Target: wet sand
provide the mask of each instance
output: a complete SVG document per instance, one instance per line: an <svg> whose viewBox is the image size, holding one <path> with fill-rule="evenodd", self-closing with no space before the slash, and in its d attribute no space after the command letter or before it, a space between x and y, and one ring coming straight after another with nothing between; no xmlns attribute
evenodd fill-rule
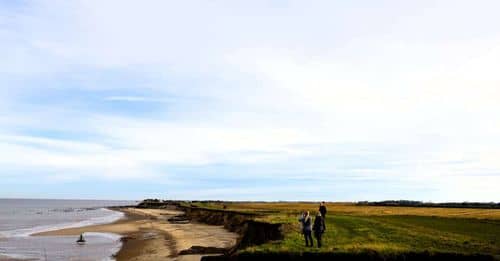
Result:
<svg viewBox="0 0 500 261"><path fill-rule="evenodd" d="M172 210L144 209L127 208L117 210L126 213L125 218L110 224L96 225L84 227L65 229L34 234L34 236L61 235L74 235L75 237L85 232L94 232L113 233L122 235L123 246L116 256L116 260L132 260L136 261L149 260L200 260L202 255L179 255L180 251L188 249L194 246L225 248L229 248L236 244L237 234L227 231L223 227L194 223L181 224L168 222L167 219L176 215L182 214L182 212Z"/></svg>

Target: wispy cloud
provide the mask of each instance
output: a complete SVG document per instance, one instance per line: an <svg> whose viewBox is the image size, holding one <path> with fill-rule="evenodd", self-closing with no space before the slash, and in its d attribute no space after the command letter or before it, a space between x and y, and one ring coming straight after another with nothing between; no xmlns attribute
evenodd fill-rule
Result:
<svg viewBox="0 0 500 261"><path fill-rule="evenodd" d="M155 102L162 103L174 101L172 99L162 98L164 99L147 97L135 96L111 96L104 99L107 101L113 101L132 102Z"/></svg>

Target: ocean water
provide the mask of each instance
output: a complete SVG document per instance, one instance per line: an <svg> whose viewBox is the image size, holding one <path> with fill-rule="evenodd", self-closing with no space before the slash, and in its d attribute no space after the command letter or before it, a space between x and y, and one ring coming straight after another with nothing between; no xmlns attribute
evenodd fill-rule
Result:
<svg viewBox="0 0 500 261"><path fill-rule="evenodd" d="M89 225L111 223L123 217L122 213L110 210L104 207L137 204L132 201L107 201L85 200L49 200L27 199L0 199L0 260L12 258L30 260L109 260L121 248L120 236L114 234L100 233L85 233L87 244L78 246L75 242L77 238L73 236L30 236L31 234L64 228L85 226Z"/></svg>

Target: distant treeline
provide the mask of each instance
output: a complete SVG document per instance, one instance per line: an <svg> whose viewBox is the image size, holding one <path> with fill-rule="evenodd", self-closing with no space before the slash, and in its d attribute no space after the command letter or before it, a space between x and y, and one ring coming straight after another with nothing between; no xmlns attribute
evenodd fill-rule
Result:
<svg viewBox="0 0 500 261"><path fill-rule="evenodd" d="M362 201L357 203L357 205L366 206L390 206L413 207L429 207L452 208L470 208L491 209L500 209L500 203L496 203L492 202L488 203L474 202L463 202L459 203L455 202L443 203L436 203L416 201L404 200L390 200L386 201L380 201L376 202Z"/></svg>
<svg viewBox="0 0 500 261"><path fill-rule="evenodd" d="M388 200L386 201L361 201L356 203L356 205L363 206L378 206L423 207L456 208L466 208L489 209L500 209L500 203L491 202L487 203L481 202L459 202L437 203L417 201L405 200ZM243 203L270 203L265 201L237 201L233 202L229 201L213 200L195 200L191 201L173 200L149 199L145 199L137 206L142 207L157 207L169 205L178 205L183 203L188 204L200 203L211 204L220 204ZM315 202L287 202L288 203L317 203ZM280 202L285 202L287 201L277 201Z"/></svg>
<svg viewBox="0 0 500 261"><path fill-rule="evenodd" d="M296 203L315 204L321 202L319 201L235 201L213 200L173 200L153 199L145 199L141 202L146 203L160 204L169 203L181 203L179 202L188 203L193 203L214 204L221 204L240 203L292 203Z"/></svg>

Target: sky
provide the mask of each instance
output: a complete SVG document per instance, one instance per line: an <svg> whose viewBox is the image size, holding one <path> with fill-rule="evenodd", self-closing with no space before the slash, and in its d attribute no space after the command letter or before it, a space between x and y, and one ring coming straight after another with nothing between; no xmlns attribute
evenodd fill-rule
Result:
<svg viewBox="0 0 500 261"><path fill-rule="evenodd" d="M170 199L371 201L397 199L432 201L500 201L500 72L500 2L495 0L349 1L140 1L114 0L34 1L0 1L0 197L15 198L141 199L150 197Z"/></svg>

